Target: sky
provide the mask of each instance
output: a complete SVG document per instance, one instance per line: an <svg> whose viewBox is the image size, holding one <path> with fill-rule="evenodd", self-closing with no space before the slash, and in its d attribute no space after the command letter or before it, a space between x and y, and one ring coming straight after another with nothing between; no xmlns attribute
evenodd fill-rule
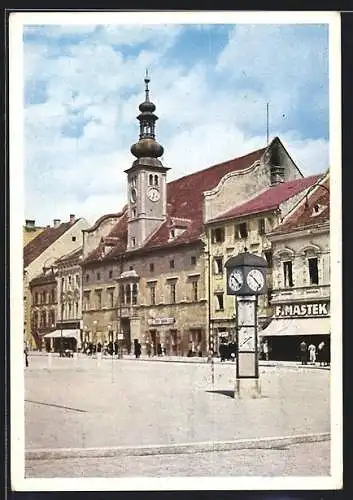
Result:
<svg viewBox="0 0 353 500"><path fill-rule="evenodd" d="M329 129L328 26L324 24L191 24L121 25L113 24L81 25L30 25L23 26L24 70L25 219L35 219L37 225L53 224L53 219L68 220L71 213L92 223L102 215L119 211L127 201L126 170L135 159L130 152L131 145L139 139L138 106L144 99L144 75L147 67L150 75L150 98L156 105L156 139L164 146L163 164L169 168L168 181L223 161L243 155L266 145L266 103L269 102L269 138L279 137L304 175L323 172L329 167Z"/></svg>

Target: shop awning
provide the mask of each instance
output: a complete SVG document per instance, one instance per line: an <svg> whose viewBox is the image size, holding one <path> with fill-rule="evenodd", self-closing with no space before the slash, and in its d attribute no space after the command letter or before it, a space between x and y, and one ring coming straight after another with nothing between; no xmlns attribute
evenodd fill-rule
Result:
<svg viewBox="0 0 353 500"><path fill-rule="evenodd" d="M315 335L326 335L330 334L330 318L326 317L324 318L288 319L273 319L266 329L259 332L259 336L292 336Z"/></svg>
<svg viewBox="0 0 353 500"><path fill-rule="evenodd" d="M79 329L68 329L64 330L64 328L61 332L61 330L56 330L48 334L44 335L44 338L62 338L60 337L67 338L72 338L79 339L80 331Z"/></svg>

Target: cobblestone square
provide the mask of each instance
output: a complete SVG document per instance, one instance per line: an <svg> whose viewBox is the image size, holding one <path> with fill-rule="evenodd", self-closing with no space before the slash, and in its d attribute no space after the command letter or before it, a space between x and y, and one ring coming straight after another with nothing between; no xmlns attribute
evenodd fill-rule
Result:
<svg viewBox="0 0 353 500"><path fill-rule="evenodd" d="M329 383L330 371L324 370L300 369L296 367L260 367L263 398L250 400L236 400L231 396L235 378L235 366L231 364L214 364L214 384L212 384L211 365L204 363L145 362L141 360L94 359L82 356L76 360L34 355L25 373L26 450L72 448L82 449L121 446L143 446L181 444L304 435L330 432ZM311 443L297 447L296 456L303 450L302 461L310 462L310 451L323 446L325 457L309 469L314 474L326 474L329 460L329 444ZM212 461L203 456L201 471L219 470ZM27 462L28 474L35 473L33 462ZM181 455L169 458L176 465L181 459ZM104 459L97 468L104 476ZM57 462L52 461L51 475L56 469ZM164 457L150 457L154 464ZM144 461L146 457L139 460L142 475ZM265 460L267 470L271 474L271 464ZM191 469L198 475L195 462ZM275 463L272 470L279 470Z"/></svg>

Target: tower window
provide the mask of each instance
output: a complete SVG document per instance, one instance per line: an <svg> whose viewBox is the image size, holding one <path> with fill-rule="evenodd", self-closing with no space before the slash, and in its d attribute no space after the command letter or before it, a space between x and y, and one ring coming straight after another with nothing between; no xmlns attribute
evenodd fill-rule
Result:
<svg viewBox="0 0 353 500"><path fill-rule="evenodd" d="M284 286L287 287L293 287L293 283L292 266L292 262L290 261L287 261L283 262L284 282Z"/></svg>
<svg viewBox="0 0 353 500"><path fill-rule="evenodd" d="M137 238L133 237L131 239L131 246L134 247L136 246L136 239Z"/></svg>
<svg viewBox="0 0 353 500"><path fill-rule="evenodd" d="M173 269L174 269L175 265L175 262L173 258L171 261L170 259L170 268Z"/></svg>
<svg viewBox="0 0 353 500"><path fill-rule="evenodd" d="M223 297L223 293L219 293L217 294L216 295L216 310L219 311L220 311L224 310L224 304Z"/></svg>
<svg viewBox="0 0 353 500"><path fill-rule="evenodd" d="M149 184L150 186L153 185L153 176L151 173L149 176Z"/></svg>
<svg viewBox="0 0 353 500"><path fill-rule="evenodd" d="M159 183L158 175L155 175L154 178L154 183L156 187L157 185L158 187Z"/></svg>
<svg viewBox="0 0 353 500"><path fill-rule="evenodd" d="M316 258L309 258L308 261L308 268L309 272L310 284L319 284L318 265L318 259Z"/></svg>
<svg viewBox="0 0 353 500"><path fill-rule="evenodd" d="M76 236L72 236L72 242L75 242L76 240Z"/></svg>
<svg viewBox="0 0 353 500"><path fill-rule="evenodd" d="M191 265L196 265L196 256L191 256Z"/></svg>
<svg viewBox="0 0 353 500"><path fill-rule="evenodd" d="M135 218L136 216L136 208L132 208L132 217Z"/></svg>
<svg viewBox="0 0 353 500"><path fill-rule="evenodd" d="M150 263L149 266L150 272L153 272L154 270L154 263Z"/></svg>

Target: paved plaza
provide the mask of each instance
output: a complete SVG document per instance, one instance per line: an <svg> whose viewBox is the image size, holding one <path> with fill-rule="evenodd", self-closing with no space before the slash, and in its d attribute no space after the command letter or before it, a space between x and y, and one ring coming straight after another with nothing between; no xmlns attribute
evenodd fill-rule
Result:
<svg viewBox="0 0 353 500"><path fill-rule="evenodd" d="M235 364L214 364L214 384L211 365L206 363L163 363L155 361L80 358L71 359L43 356L31 356L29 367L25 371L25 394L26 450L81 449L132 446L166 445L279 437L330 433L329 384L330 370L307 369L294 366L284 367L260 367L263 398L238 401L232 397L235 377ZM87 476L132 475L212 475L223 474L256 475L261 464L265 474L300 474L327 475L329 466L329 441L272 448L268 450L237 450L189 455L186 462L183 455L143 457L92 458L26 460L26 475L33 477L55 477L82 476L83 463ZM185 463L190 462L189 473L185 474ZM227 465L230 458L233 466Z"/></svg>

